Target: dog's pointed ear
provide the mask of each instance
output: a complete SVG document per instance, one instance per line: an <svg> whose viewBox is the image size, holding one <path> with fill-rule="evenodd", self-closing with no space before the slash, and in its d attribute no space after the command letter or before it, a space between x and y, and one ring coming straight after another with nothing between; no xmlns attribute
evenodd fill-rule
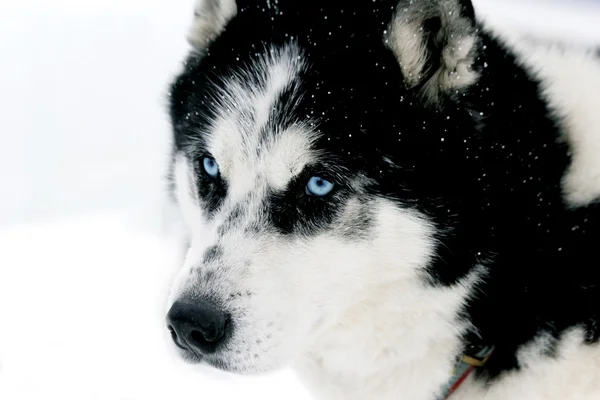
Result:
<svg viewBox="0 0 600 400"><path fill-rule="evenodd" d="M192 25L187 35L188 42L197 50L201 51L205 49L211 41L215 39L225 28L230 20L234 17L237 12L236 0L196 0L194 11L194 17Z"/></svg>
<svg viewBox="0 0 600 400"><path fill-rule="evenodd" d="M474 65L478 56L480 41L473 7L470 0L400 0L390 27L387 32L385 40L399 62L407 86L418 91L425 102L430 104L439 102L446 96L456 94L474 84L479 77Z"/></svg>

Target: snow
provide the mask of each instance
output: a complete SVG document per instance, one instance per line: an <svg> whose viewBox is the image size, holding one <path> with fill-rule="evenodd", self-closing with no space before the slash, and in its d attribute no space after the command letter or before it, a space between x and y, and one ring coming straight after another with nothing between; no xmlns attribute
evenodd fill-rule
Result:
<svg viewBox="0 0 600 400"><path fill-rule="evenodd" d="M163 187L164 161L168 153L169 130L165 112L167 83L177 71L187 48L184 38L191 16L192 0L1 0L0 5L0 247L0 399L20 400L43 399L161 400L174 398L277 399L301 400L309 398L292 373L288 370L262 377L235 377L182 363L173 353L163 324L166 290L176 266L175 246L163 233ZM547 33L563 34L581 41L600 40L598 6L582 0L572 7L524 5L517 11L517 0L479 0L481 10L510 23ZM535 13L544 9L543 19Z"/></svg>

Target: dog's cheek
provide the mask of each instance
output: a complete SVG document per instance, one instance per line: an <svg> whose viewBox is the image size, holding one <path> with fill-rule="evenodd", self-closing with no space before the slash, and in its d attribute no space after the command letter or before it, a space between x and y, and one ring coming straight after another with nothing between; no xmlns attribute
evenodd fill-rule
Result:
<svg viewBox="0 0 600 400"><path fill-rule="evenodd" d="M325 329L332 324L351 303L356 293L363 288L364 282L356 277L365 276L363 269L368 268L368 249L365 244L355 243L350 247L346 238L327 233L316 237L272 242L261 240L260 251L255 252L242 269L230 270L227 278L236 289L230 304L237 322L236 342L232 344L232 357L239 360L240 365L263 370L272 365L283 366L288 365Z"/></svg>
<svg viewBox="0 0 600 400"><path fill-rule="evenodd" d="M332 323L353 301L357 293L363 289L365 282L357 277L366 276L363 269L367 269L369 264L369 252L367 244L357 242L349 245L345 238L330 234L314 239L308 249L304 262L299 267L296 278L298 287L307 288L309 293L304 295L306 304L305 308L311 312L310 324L312 328L323 328Z"/></svg>

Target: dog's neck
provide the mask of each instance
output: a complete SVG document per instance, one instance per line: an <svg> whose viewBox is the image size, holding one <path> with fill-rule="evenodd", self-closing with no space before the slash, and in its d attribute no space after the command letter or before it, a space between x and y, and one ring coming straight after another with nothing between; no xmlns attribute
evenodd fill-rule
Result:
<svg viewBox="0 0 600 400"><path fill-rule="evenodd" d="M318 338L296 364L296 368L308 387L318 398L334 400L371 399L396 399L400 397L411 399L435 398L442 394L443 388L452 378L452 370L457 357L463 350L462 335L469 325L459 320L458 313L479 275L478 270L454 287L445 290L429 287L418 278L393 283L374 289L367 298L349 309L337 323Z"/></svg>

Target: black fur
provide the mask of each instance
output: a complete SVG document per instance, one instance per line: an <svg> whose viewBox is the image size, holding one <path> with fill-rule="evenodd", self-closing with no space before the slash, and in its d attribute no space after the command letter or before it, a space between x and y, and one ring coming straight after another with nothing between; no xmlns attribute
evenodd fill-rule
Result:
<svg viewBox="0 0 600 400"><path fill-rule="evenodd" d="M515 59L498 41L481 30L477 59L474 67L482 75L475 85L455 95L443 98L436 107L426 107L420 100L416 88L406 89L398 62L382 40L398 1L380 0L327 1L323 0L279 0L276 7L269 8L266 1L238 0L238 13L204 55L192 54L172 89L171 106L176 148L198 158L195 147L203 138L196 133L214 117L209 103L211 83L241 68L267 46L283 46L295 40L309 64L298 83L303 96L294 107L285 107L292 92L285 92L277 116L284 109L291 113L278 123L318 116L321 138L317 144L341 170L336 176L338 185L362 177L361 196L383 196L428 215L438 228L437 258L427 267L431 285L452 285L482 261L489 273L462 314L472 322L479 336L467 335L465 343L482 340L497 347L482 376L493 377L508 369L517 368L516 351L543 331L558 339L568 328L580 326L586 330L588 343L599 340L600 271L594 250L600 241L600 207L596 204L572 210L562 200L561 179L570 161L569 147L559 140L561 133L552 110L540 99L539 82L515 64ZM295 230L301 222L304 234L331 223L339 207L320 199L306 200L302 193L304 181L298 181L286 193L272 193L268 211L277 229L284 234ZM337 196L348 196L355 188L343 187ZM219 201L207 200L215 208Z"/></svg>

